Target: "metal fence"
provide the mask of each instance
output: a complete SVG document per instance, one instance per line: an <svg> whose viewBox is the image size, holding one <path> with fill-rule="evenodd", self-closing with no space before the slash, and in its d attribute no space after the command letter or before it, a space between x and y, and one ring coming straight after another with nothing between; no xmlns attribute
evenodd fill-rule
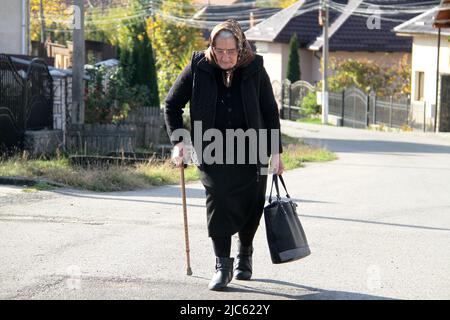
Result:
<svg viewBox="0 0 450 320"><path fill-rule="evenodd" d="M396 98L390 97L387 99L378 98L374 92L367 94L362 90L354 86L352 86L340 92L329 92L329 114L339 117L339 125L344 126L358 128L365 128L371 125L383 125L394 128L399 128L403 126L409 126L411 121L410 108L410 97L406 95Z"/></svg>
<svg viewBox="0 0 450 320"><path fill-rule="evenodd" d="M413 101L410 106L410 119L409 125L412 129L421 131L426 132L434 132L435 108L435 104L428 104L424 101Z"/></svg>
<svg viewBox="0 0 450 320"><path fill-rule="evenodd" d="M316 93L313 85L307 82L302 80L292 83L287 79L282 82L276 81L272 81L272 86L276 100L280 107L280 117L283 119L295 120L304 117L305 113L302 106L304 99L309 93Z"/></svg>
<svg viewBox="0 0 450 320"><path fill-rule="evenodd" d="M0 54L0 144L0 148L5 149L21 149L23 145L23 138L25 130L34 130L48 128L52 128L53 124L53 81L46 64L39 59L33 59L30 64L26 66L14 63L8 55Z"/></svg>
<svg viewBox="0 0 450 320"><path fill-rule="evenodd" d="M378 98L374 92L367 94L362 90L353 85L340 92L328 92L329 104L329 114L337 117L337 125L358 128L365 128L371 125L382 125L394 128L399 128L407 126L413 129L428 131L433 125L430 120L430 114L434 112L435 106L428 106L411 104L410 95L400 95L395 97L383 98ZM315 97L317 93L313 85L305 81L299 81L292 83L288 80L284 80L283 82L273 81L272 85L275 97L279 106L280 112L280 117L283 119L295 120L307 116L307 111L305 108L305 97L312 93ZM424 121L418 120L417 112L421 113L420 119Z"/></svg>
<svg viewBox="0 0 450 320"><path fill-rule="evenodd" d="M54 98L53 107L53 128L56 130L61 130L63 138L63 146L66 147L66 139L67 131L70 126L71 122L72 90L72 77L61 73L60 72L52 71L53 83Z"/></svg>
<svg viewBox="0 0 450 320"><path fill-rule="evenodd" d="M11 149L15 147L20 148L22 147L23 139L23 135L25 128L24 114L26 97L25 84L24 80L20 75L11 61L10 57L2 54L0 54L0 150L2 151Z"/></svg>
<svg viewBox="0 0 450 320"><path fill-rule="evenodd" d="M27 103L25 108L26 126L26 130L38 130L46 128L51 130L53 127L53 79L45 62L39 59L33 59L27 71L26 78Z"/></svg>

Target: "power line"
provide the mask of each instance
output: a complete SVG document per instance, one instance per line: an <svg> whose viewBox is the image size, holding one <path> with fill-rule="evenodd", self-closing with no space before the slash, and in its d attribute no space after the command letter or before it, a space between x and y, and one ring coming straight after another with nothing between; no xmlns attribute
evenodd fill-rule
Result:
<svg viewBox="0 0 450 320"><path fill-rule="evenodd" d="M420 14L427 10L428 10L435 6L422 7L413 9L403 7L396 6L395 9L383 9L379 7L369 7L374 4L369 4L371 5L367 7L359 5L359 7L352 11L352 15L357 16L369 18L375 15L377 15L380 20L390 21L395 22L402 23L408 20L410 18L405 19L397 18L398 19L386 17L387 16L402 16L407 15ZM333 2L330 4L330 8L341 13L347 12L346 7L347 6ZM363 2L360 4L368 4ZM393 4L390 6L394 6Z"/></svg>
<svg viewBox="0 0 450 320"><path fill-rule="evenodd" d="M86 19L86 23L94 22L94 25L109 25L133 19L150 17L152 13L156 14L170 21L184 24L191 27L204 29L205 28L211 28L215 26L219 20L223 20L230 17L230 15L242 24L248 24L252 21L258 23L273 15L273 14L279 10L268 10L265 12L258 12L254 15L254 19L250 20L250 15L244 14L241 12L229 12L218 14L214 13L209 15L201 15L199 19L194 19L190 16L182 15L176 16L161 10L156 7L151 12L147 9L139 10L135 12L137 14L123 17L111 17L103 19L98 19L94 20L90 19ZM57 29L48 29L52 31L70 32L73 30ZM107 29L95 28L93 29L86 29L86 31L103 30ZM55 22L68 22L68 20L51 20ZM253 12L251 9L249 12Z"/></svg>
<svg viewBox="0 0 450 320"><path fill-rule="evenodd" d="M252 8L251 5L257 3L256 1L247 3L232 4L228 6L208 6L212 8L220 7L225 8L249 7L247 9L236 12L231 11L225 12L203 12L198 18L194 19L193 16L194 11L190 12L186 12L175 15L161 10L163 0L154 0L147 4L142 6L131 15L123 16L123 12L118 16L110 16L106 18L98 18L95 13L90 13L86 18L86 23L92 23L96 26L106 26L103 28L96 28L86 29L86 31L99 31L108 29L110 25L140 18L147 18L154 14L158 15L169 21L176 23L182 23L190 27L204 29L213 27L217 24L218 20L223 20L230 17L234 18L242 24L246 25L250 23L249 12L254 12L255 16L254 22L259 23L272 15L280 9L268 9L264 12L254 11L258 8ZM388 16L397 16L403 14L410 14L421 13L436 5L438 1L426 1L418 3L401 5L395 4L380 4L380 1L375 2L363 1L352 13L352 15L364 17L370 17L377 13L381 20L403 23L406 20L385 17ZM319 2L312 2L300 8L296 16L319 9ZM346 12L346 5L329 1L329 7L333 10L342 13ZM191 10L200 7L199 5L183 4L179 4L173 3L179 8L187 8ZM69 32L73 30L57 29L47 29L52 31ZM129 2L127 5L114 7L121 9L130 8ZM68 20L52 19L53 22L68 22ZM47 15L47 21L52 17ZM371 6L377 6L376 10Z"/></svg>
<svg viewBox="0 0 450 320"><path fill-rule="evenodd" d="M417 3L413 3L400 5L397 3L392 4L392 0L389 5L383 5L379 3L370 2L362 1L359 6L352 11L356 13L373 13L385 15L415 14L415 13L419 14L437 5L439 1L433 0L435 1L430 1ZM330 7L340 11L345 9L347 5L330 1Z"/></svg>
<svg viewBox="0 0 450 320"><path fill-rule="evenodd" d="M205 5L195 4L182 4L178 3L164 2L164 0L153 0L147 4L138 6L141 8L137 11L143 12L149 10L153 8L159 8L164 5L169 8L172 3L173 7L177 9L182 9L188 12L190 11L193 13L206 6ZM257 1L241 3L236 3L225 6L217 5L210 5L205 7L213 8L241 9L240 12L249 13L255 10L262 9L254 5L267 2L270 3L270 0L265 1ZM86 11L85 17L93 16L102 15L105 14L101 8L94 8ZM124 9L130 9L131 5L129 3L125 5L120 5L113 7L108 8L107 11L112 12L116 10L121 14L120 11ZM207 12L206 15L212 15L223 16L234 12L232 11L228 12L222 13ZM274 11L280 8L268 8ZM48 16L54 16L53 14Z"/></svg>
<svg viewBox="0 0 450 320"><path fill-rule="evenodd" d="M392 0L387 0L385 1L391 4L379 4L384 1L377 0L377 2L363 1L355 11L357 13L363 13L372 6L380 8L379 14L394 15L402 13L421 13L425 10L433 6L437 5L439 1L427 1L416 3L406 3L402 5L397 4L392 4ZM228 9L240 8L239 12L240 14L253 12L259 8L253 6L262 3L270 3L270 0L265 1L257 1L241 3L236 3L225 6L210 5L209 8L230 8ZM145 5L141 5L139 10L135 11L137 14L144 13L153 8L159 8L164 4L162 0L154 0ZM187 9L192 12L196 11L200 8L204 8L206 5L196 4L181 4L173 3L174 7L178 9ZM111 20L117 18L113 16L112 17L103 19L97 16L103 14L103 10L98 7L87 11L86 18L93 16L101 20ZM202 15L205 17L225 17L235 12L229 11L227 12L206 12ZM128 3L124 5L118 5L113 7L109 7L106 11L113 12L116 10L130 9L132 4ZM345 8L347 5L331 1L330 2L330 6L337 10L340 10L337 8ZM318 7L318 1L309 4L309 6L314 6ZM279 8L268 8L273 10L269 12L275 12ZM47 12L47 17L54 17L54 15L49 15ZM58 21L58 18L53 18L54 21ZM172 3L168 2L166 6ZM181 18L187 18L186 15ZM123 13L119 12L120 16ZM247 9L241 9L247 7ZM300 10L304 8L303 6Z"/></svg>

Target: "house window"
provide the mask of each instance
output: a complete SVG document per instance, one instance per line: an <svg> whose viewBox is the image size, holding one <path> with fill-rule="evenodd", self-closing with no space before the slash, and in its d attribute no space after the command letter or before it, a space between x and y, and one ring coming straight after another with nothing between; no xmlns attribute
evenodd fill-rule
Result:
<svg viewBox="0 0 450 320"><path fill-rule="evenodd" d="M418 101L423 101L424 99L424 80L425 76L424 72L418 71L420 72L416 72L416 85L415 100Z"/></svg>

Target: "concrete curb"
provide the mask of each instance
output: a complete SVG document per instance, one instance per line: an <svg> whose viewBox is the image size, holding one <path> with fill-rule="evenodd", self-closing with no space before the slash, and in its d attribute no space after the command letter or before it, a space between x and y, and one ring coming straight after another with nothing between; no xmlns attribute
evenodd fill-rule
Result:
<svg viewBox="0 0 450 320"><path fill-rule="evenodd" d="M35 185L39 183L46 183L51 186L67 188L70 186L45 179L36 179L18 176L3 176L1 177L0 178L0 185L5 185L26 186L31 186Z"/></svg>

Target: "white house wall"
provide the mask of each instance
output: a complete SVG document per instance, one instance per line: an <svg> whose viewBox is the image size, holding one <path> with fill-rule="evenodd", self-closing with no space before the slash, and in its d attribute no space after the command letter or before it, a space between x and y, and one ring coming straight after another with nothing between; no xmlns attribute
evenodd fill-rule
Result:
<svg viewBox="0 0 450 320"><path fill-rule="evenodd" d="M287 66L289 55L289 46L290 45L282 43L284 44L278 44L281 46L282 58L281 72L283 81L287 76Z"/></svg>
<svg viewBox="0 0 450 320"><path fill-rule="evenodd" d="M314 82L313 69L314 71L314 60L317 60L313 55L311 51L306 49L300 49L299 52L300 58L301 80L307 81L313 84ZM287 60L286 63L287 65Z"/></svg>
<svg viewBox="0 0 450 320"><path fill-rule="evenodd" d="M436 36L426 35L428 36L415 36L413 43L412 66L412 86L411 90L413 99L415 100L416 85L416 72L424 72L424 99L427 103L434 104L436 97L436 79L437 57L437 41L438 37ZM440 64L440 74L450 74L450 45L448 40L448 36L443 36L441 39Z"/></svg>
<svg viewBox="0 0 450 320"><path fill-rule="evenodd" d="M283 43L256 42L257 49L257 53L264 57L264 65L270 77L271 81L281 81L285 79L287 74L287 68L289 53L289 45ZM299 49L301 74L302 80L305 80L309 82L314 82L314 75L319 72L314 72L314 69L317 65L316 60L319 60L313 56L312 52L306 49ZM265 50L260 50L261 47Z"/></svg>
<svg viewBox="0 0 450 320"><path fill-rule="evenodd" d="M314 51L309 51L311 52L312 60L312 66L311 79L310 83L314 84L322 80L321 65L321 58L322 54Z"/></svg>
<svg viewBox="0 0 450 320"><path fill-rule="evenodd" d="M257 54L263 56L264 62L264 66L272 82L273 81L282 81L283 77L283 72L282 68L283 64L283 58L282 45L277 43L261 42L256 42Z"/></svg>
<svg viewBox="0 0 450 320"><path fill-rule="evenodd" d="M22 53L22 0L1 0L0 17L0 53L18 54Z"/></svg>

